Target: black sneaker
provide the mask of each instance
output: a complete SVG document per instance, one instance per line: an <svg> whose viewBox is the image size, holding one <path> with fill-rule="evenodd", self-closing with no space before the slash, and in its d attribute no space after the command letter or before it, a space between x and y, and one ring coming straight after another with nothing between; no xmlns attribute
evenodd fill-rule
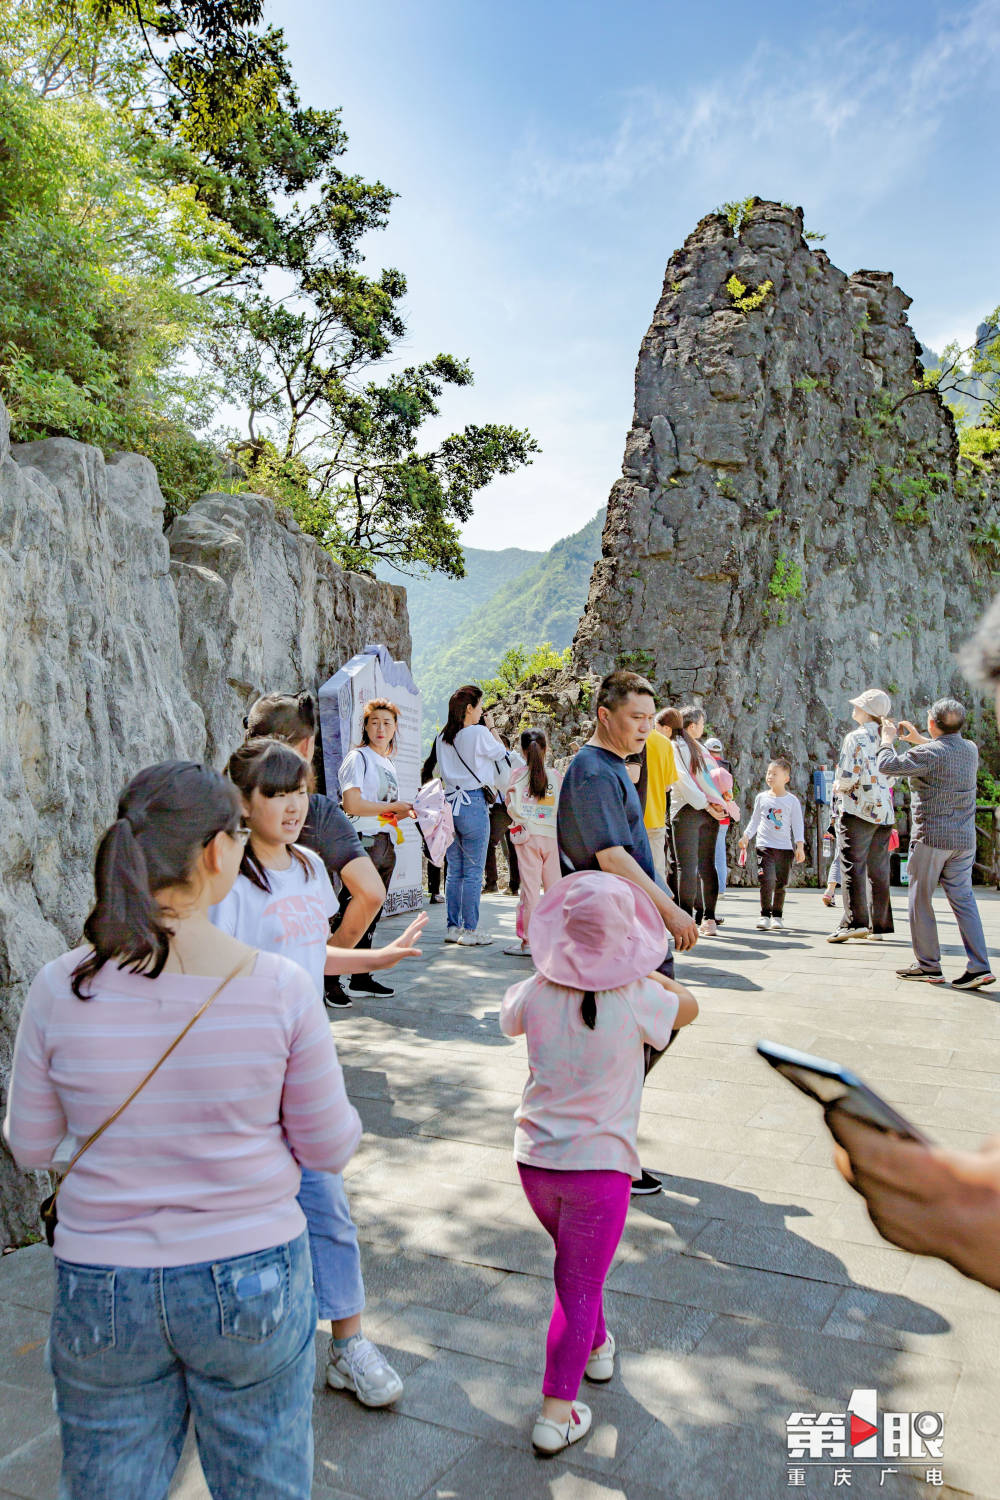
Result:
<svg viewBox="0 0 1000 1500"><path fill-rule="evenodd" d="M349 982L349 987L355 994L367 994L380 997L392 996L395 992L392 987L381 983L369 974L357 974Z"/></svg>
<svg viewBox="0 0 1000 1500"><path fill-rule="evenodd" d="M937 984L944 984L944 977L941 969L925 970L919 964L915 963L906 968L896 971L898 979Z"/></svg>
<svg viewBox="0 0 1000 1500"><path fill-rule="evenodd" d="M642 1169L640 1178L632 1180L631 1189L631 1196L644 1196L653 1195L662 1191L662 1182L647 1170Z"/></svg>
<svg viewBox="0 0 1000 1500"><path fill-rule="evenodd" d="M351 1008L353 1003L352 999L343 989L338 978L334 977L326 979L324 987L324 1000L327 1007L332 1009Z"/></svg>
<svg viewBox="0 0 1000 1500"><path fill-rule="evenodd" d="M972 990L984 987L996 982L995 976L989 971L972 972L967 970L963 975L951 982L951 987L963 990Z"/></svg>

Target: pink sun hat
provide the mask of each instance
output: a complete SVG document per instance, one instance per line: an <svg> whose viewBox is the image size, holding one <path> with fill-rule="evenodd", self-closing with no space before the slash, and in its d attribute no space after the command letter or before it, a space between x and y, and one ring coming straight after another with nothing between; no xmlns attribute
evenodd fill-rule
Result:
<svg viewBox="0 0 1000 1500"><path fill-rule="evenodd" d="M649 975L663 963L668 951L668 937L661 915L648 895L626 879L603 872L577 872L560 879L541 899L530 920L529 939L534 968L552 983L587 991L616 989Z"/></svg>

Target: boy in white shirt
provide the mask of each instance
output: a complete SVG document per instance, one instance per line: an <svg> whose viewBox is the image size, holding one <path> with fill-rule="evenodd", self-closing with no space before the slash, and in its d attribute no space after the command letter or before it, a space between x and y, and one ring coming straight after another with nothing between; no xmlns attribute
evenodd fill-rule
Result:
<svg viewBox="0 0 1000 1500"><path fill-rule="evenodd" d="M792 768L786 759L776 758L769 763L766 774L767 791L757 793L751 818L739 842L740 849L745 851L751 838L755 835L761 906L761 915L755 926L760 930L782 930L784 897L792 862L805 862L803 811L799 799L787 790Z"/></svg>

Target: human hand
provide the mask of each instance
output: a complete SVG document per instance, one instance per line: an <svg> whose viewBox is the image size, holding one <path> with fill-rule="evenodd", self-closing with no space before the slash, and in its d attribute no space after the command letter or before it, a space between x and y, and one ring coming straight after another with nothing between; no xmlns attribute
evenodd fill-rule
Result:
<svg viewBox="0 0 1000 1500"><path fill-rule="evenodd" d="M728 816L724 806L718 803L710 802L707 805L707 810L713 818L720 822Z"/></svg>
<svg viewBox="0 0 1000 1500"><path fill-rule="evenodd" d="M404 958L421 956L422 950L414 945L419 938L428 920L427 913L422 913L410 924L400 936L381 948L371 950L371 969L391 968Z"/></svg>
<svg viewBox="0 0 1000 1500"><path fill-rule="evenodd" d="M883 717L881 727L881 737L883 745L891 745L897 737L898 732L896 723L887 717Z"/></svg>
<svg viewBox="0 0 1000 1500"><path fill-rule="evenodd" d="M975 1152L953 1151L895 1137L859 1122L835 1104L826 1111L826 1122L836 1141L835 1162L847 1182L865 1199L873 1224L886 1239L906 1250L946 1260L967 1276L1000 1291L1000 1137L991 1138Z"/></svg>
<svg viewBox="0 0 1000 1500"><path fill-rule="evenodd" d="M898 731L906 741L914 745L924 743L924 738L916 728L912 722L904 720L900 720L898 724Z"/></svg>
<svg viewBox="0 0 1000 1500"><path fill-rule="evenodd" d="M748 846L748 838L745 836L741 836L738 842L738 848L742 850L746 850Z"/></svg>
<svg viewBox="0 0 1000 1500"><path fill-rule="evenodd" d="M492 711L490 710L484 712L481 723L492 732L494 729L494 720Z"/></svg>
<svg viewBox="0 0 1000 1500"><path fill-rule="evenodd" d="M415 810L411 802L403 800L399 800L386 804L386 811L390 814L400 817L407 818L416 816Z"/></svg>
<svg viewBox="0 0 1000 1500"><path fill-rule="evenodd" d="M674 939L675 948L679 951L686 951L694 947L698 940L698 927L693 918L671 901L667 910L661 912L666 927Z"/></svg>
<svg viewBox="0 0 1000 1500"><path fill-rule="evenodd" d="M799 842L795 844L794 863L798 864L806 861L806 854L803 842Z"/></svg>

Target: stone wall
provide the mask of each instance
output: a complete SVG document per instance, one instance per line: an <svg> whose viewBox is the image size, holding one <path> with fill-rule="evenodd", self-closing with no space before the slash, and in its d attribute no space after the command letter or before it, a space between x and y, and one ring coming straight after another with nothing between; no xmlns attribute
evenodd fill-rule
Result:
<svg viewBox="0 0 1000 1500"><path fill-rule="evenodd" d="M96 449L63 439L9 447L7 415L0 403L0 636L4 644L4 670L0 677L0 1083L6 1084L20 1004L38 967L77 941L92 897L91 872L96 841L113 817L119 790L139 767L173 756L220 760L241 737L245 706L261 691L315 685L366 643L382 639L398 657L410 654L404 590L343 571L266 498L207 496L163 535L163 503L153 466L133 454L106 461ZM0 1166L4 1244L37 1232L38 1181L24 1177L3 1151Z"/></svg>
<svg viewBox="0 0 1000 1500"><path fill-rule="evenodd" d="M885 272L859 271L848 277L804 241L800 211L756 200L738 234L717 214L704 219L671 260L636 371L634 416L620 478L612 487L603 544L566 675L531 687L508 707L510 724L533 715L528 700L545 703L560 745L589 732L587 677L626 664L652 678L663 701L699 700L734 761L745 802L760 784L770 755L789 754L801 792L811 763L830 762L849 723L848 699L869 684L889 690L895 711L916 719L934 697L963 686L953 655L996 585L992 549L976 545L976 533L1000 513L1000 482L961 468L952 416L936 393L913 394L921 372L906 312L910 300Z"/></svg>

